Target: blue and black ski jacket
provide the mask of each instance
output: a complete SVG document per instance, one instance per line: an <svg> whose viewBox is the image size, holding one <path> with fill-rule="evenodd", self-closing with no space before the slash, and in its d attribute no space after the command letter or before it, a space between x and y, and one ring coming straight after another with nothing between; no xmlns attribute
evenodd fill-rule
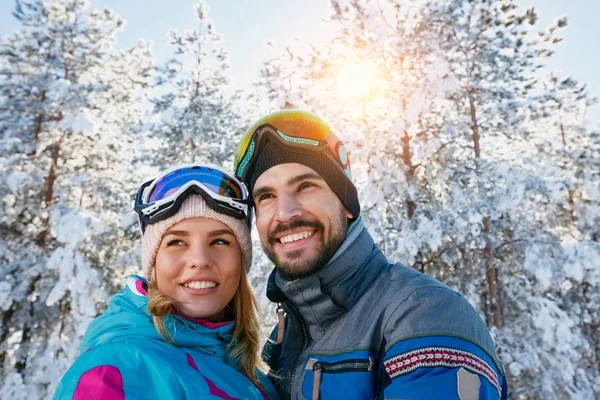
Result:
<svg viewBox="0 0 600 400"><path fill-rule="evenodd" d="M399 264L390 264L376 245L359 218L351 226L345 240L326 266L311 276L293 281L286 281L275 271L270 275L267 294L270 300L280 304L281 317L263 351L263 356L275 375L274 383L282 399L485 399L505 399L507 395L505 374L495 352L494 344L484 323L473 307L460 295L435 279Z"/></svg>

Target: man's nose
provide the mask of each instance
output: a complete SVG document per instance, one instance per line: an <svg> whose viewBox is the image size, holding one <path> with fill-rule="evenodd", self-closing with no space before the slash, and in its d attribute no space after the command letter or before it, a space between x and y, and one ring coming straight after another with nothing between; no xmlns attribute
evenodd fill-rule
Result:
<svg viewBox="0 0 600 400"><path fill-rule="evenodd" d="M287 196L279 196L277 204L277 210L276 217L278 221L283 222L289 221L298 218L302 215L302 211L300 203L297 200L295 196L291 195Z"/></svg>

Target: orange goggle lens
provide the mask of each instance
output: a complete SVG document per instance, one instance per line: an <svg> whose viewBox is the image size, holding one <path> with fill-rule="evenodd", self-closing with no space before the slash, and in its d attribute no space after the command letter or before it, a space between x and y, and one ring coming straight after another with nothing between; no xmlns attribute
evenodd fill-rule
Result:
<svg viewBox="0 0 600 400"><path fill-rule="evenodd" d="M309 112L298 110L282 110L271 113L257 121L245 132L236 149L234 160L234 169L235 173L238 177L242 177L249 165L255 151L256 141L255 135L261 126L269 125L275 128L282 139L296 145L301 145L305 144L310 148L311 146L318 147L322 142L330 137L330 127L323 119Z"/></svg>

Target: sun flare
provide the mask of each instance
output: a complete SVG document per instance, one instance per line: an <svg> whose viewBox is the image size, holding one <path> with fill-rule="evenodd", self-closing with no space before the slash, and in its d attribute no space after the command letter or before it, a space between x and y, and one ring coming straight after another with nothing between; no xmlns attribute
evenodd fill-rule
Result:
<svg viewBox="0 0 600 400"><path fill-rule="evenodd" d="M347 64L340 67L337 77L336 89L339 97L346 100L364 100L371 93L375 80L377 69L374 63L355 63L351 64Z"/></svg>

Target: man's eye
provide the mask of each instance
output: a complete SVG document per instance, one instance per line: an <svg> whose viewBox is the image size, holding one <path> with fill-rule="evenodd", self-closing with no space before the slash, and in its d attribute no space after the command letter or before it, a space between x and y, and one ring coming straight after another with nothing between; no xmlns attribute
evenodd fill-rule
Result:
<svg viewBox="0 0 600 400"><path fill-rule="evenodd" d="M317 186L314 183L310 182L304 182L299 185L298 190L301 190Z"/></svg>
<svg viewBox="0 0 600 400"><path fill-rule="evenodd" d="M256 199L257 202L261 202L270 199L274 197L273 195L268 193L264 193L264 194L259 195L258 199Z"/></svg>

